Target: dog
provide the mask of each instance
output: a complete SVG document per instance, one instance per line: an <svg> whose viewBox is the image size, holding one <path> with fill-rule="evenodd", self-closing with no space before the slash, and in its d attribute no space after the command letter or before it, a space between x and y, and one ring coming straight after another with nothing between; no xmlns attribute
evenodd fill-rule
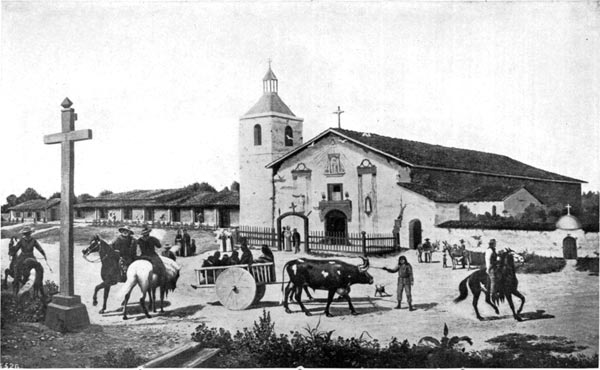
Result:
<svg viewBox="0 0 600 370"><path fill-rule="evenodd" d="M376 284L375 287L375 292L374 297L375 297L379 294L380 297L384 297L391 296L385 290L385 286L381 284Z"/></svg>

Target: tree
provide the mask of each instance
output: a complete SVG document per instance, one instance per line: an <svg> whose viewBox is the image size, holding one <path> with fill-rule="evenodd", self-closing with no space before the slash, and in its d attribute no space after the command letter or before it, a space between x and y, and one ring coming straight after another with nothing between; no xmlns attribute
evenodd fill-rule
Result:
<svg viewBox="0 0 600 370"><path fill-rule="evenodd" d="M189 189L195 192L208 192L215 193L217 192L215 188L206 182L198 183L197 182L187 186L186 189Z"/></svg>
<svg viewBox="0 0 600 370"><path fill-rule="evenodd" d="M41 199L46 199L38 193L35 189L31 188L27 188L24 192L24 193L20 195L17 199L17 204L19 204L30 200Z"/></svg>
<svg viewBox="0 0 600 370"><path fill-rule="evenodd" d="M49 198L50 199L59 198L61 197L61 193L60 192L56 192L52 194Z"/></svg>
<svg viewBox="0 0 600 370"><path fill-rule="evenodd" d="M109 190L104 190L100 192L98 196L100 197L109 195L113 194L113 192Z"/></svg>
<svg viewBox="0 0 600 370"><path fill-rule="evenodd" d="M230 187L231 191L235 192L239 192L240 190L240 185L237 181L233 181L233 182Z"/></svg>
<svg viewBox="0 0 600 370"><path fill-rule="evenodd" d="M94 198L93 196L87 193L82 193L84 194L81 194L76 197L76 201L77 203L81 203Z"/></svg>
<svg viewBox="0 0 600 370"><path fill-rule="evenodd" d="M600 221L599 208L599 204L600 192L594 192L590 191L582 194L582 208L581 221L583 225L595 225L596 228Z"/></svg>

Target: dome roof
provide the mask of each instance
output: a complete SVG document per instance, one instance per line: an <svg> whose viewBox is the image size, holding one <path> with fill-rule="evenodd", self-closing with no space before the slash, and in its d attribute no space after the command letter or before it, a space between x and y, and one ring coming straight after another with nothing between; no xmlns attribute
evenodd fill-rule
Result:
<svg viewBox="0 0 600 370"><path fill-rule="evenodd" d="M579 220L575 217L572 215L568 214L563 216L557 221L556 226L557 229L566 230L574 230L581 229L581 224Z"/></svg>

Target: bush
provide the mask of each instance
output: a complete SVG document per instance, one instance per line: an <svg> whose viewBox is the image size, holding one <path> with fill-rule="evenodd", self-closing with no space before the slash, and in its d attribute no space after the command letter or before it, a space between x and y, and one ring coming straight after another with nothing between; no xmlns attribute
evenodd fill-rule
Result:
<svg viewBox="0 0 600 370"><path fill-rule="evenodd" d="M577 271L589 271L591 275L595 275L597 276L599 272L599 258L597 257L585 257L581 258L577 258L576 266L575 267Z"/></svg>
<svg viewBox="0 0 600 370"><path fill-rule="evenodd" d="M553 257L546 257L537 255L534 253L529 253L527 252L522 254L524 260L524 264L517 264L517 273L544 274L561 271L565 267L566 263L565 259L561 258Z"/></svg>
<svg viewBox="0 0 600 370"><path fill-rule="evenodd" d="M114 351L109 351L103 356L95 356L91 358L92 362L92 367L97 368L135 368L143 364L149 360L139 356L130 348L127 348L116 354Z"/></svg>
<svg viewBox="0 0 600 370"><path fill-rule="evenodd" d="M246 328L242 331L237 331L234 335L223 329L208 328L204 323L197 327L191 338L205 347L216 347L221 349L213 365L222 368L293 367L302 367L351 368L357 367L374 368L403 368L442 367L446 368L483 367L550 367L598 367L598 357L573 356L561 357L555 355L550 351L557 351L558 345L540 346L506 346L500 350L488 350L484 352L464 352L464 348L457 346L460 341L471 342L469 337L448 337L448 331L445 326L444 335L440 340L429 337L422 338L419 345L410 345L407 340L400 341L394 337L387 346L382 346L377 339L372 338L365 331L357 338L333 337L334 331L319 331L318 326L314 328L306 327L303 332L293 331L288 335L277 335L269 313L263 310L263 314L251 329ZM563 341L563 349L580 350L581 348L568 341ZM548 339L554 339L559 337L544 337Z"/></svg>
<svg viewBox="0 0 600 370"><path fill-rule="evenodd" d="M440 228L463 229L511 230L542 231L554 231L556 227L555 223L522 221L520 220L501 218L498 219L462 221L446 221L437 226Z"/></svg>
<svg viewBox="0 0 600 370"><path fill-rule="evenodd" d="M37 297L33 298L28 294L23 295L19 303L11 290L2 291L1 298L1 315L4 322L43 322L45 318L46 308L47 302L42 301L42 299ZM58 292L58 285L52 281L46 280L44 287L44 291L50 296Z"/></svg>

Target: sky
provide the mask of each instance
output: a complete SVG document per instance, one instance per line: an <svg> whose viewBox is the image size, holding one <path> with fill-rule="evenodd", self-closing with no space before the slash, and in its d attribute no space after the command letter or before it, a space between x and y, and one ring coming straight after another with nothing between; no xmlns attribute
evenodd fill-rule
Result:
<svg viewBox="0 0 600 370"><path fill-rule="evenodd" d="M331 113L342 106L342 127L435 144L499 153L542 169L587 181L582 190L600 190L600 6L593 2L457 2L317 1L296 2L92 1L1 1L0 120L3 177L0 181L0 199L32 187L46 197L60 190L60 146L43 144L43 136L60 131L60 102L68 96L78 116L75 129L92 129L94 139L76 143L75 193L97 194L103 190L119 191L181 187L192 183L207 181L219 190L239 179L238 138L239 119L260 97L269 58L279 81L279 95L297 116L304 118L304 140L337 125L337 116Z"/></svg>

